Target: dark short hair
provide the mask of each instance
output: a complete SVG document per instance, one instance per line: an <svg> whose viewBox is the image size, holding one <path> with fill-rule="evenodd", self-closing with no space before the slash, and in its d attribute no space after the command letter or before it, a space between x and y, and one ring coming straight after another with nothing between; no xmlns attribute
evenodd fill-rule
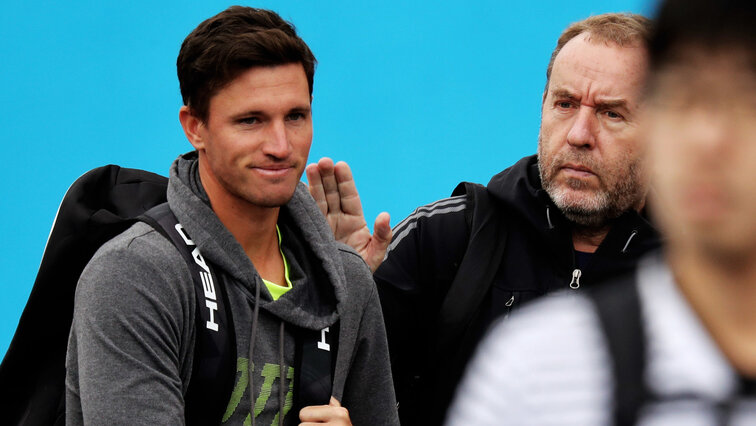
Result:
<svg viewBox="0 0 756 426"><path fill-rule="evenodd" d="M751 65L756 67L756 8L751 0L667 0L659 6L652 35L648 44L650 68L653 73L665 65L678 59L680 48L689 47L709 49L735 48L744 54L750 54Z"/></svg>
<svg viewBox="0 0 756 426"><path fill-rule="evenodd" d="M613 43L621 47L643 45L648 42L651 30L651 21L643 15L627 13L605 13L607 14L596 15L571 24L562 32L552 53L546 72L546 85L544 91L544 100L547 93L554 61L561 50L569 41L583 33L588 33L593 42Z"/></svg>
<svg viewBox="0 0 756 426"><path fill-rule="evenodd" d="M232 6L222 12L204 21L188 35L182 44L177 60L177 72L184 104L188 106L193 114L203 121L207 119L210 99L220 90L243 72L253 67L283 65L293 63L302 63L308 82L310 95L312 96L314 72L316 60L308 46L297 34L294 26L272 11L240 6Z"/></svg>

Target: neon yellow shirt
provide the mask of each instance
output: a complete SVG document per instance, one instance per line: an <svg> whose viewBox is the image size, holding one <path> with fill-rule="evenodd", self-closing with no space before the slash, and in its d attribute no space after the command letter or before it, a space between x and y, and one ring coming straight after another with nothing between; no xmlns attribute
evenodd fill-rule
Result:
<svg viewBox="0 0 756 426"><path fill-rule="evenodd" d="M285 271L285 276L286 286L282 286L269 281L264 279L262 279L273 299L275 301L292 288L292 284L289 277L289 266L281 248L281 241L282 239L280 230L277 224L276 227L278 238L279 251L282 257L284 265Z"/></svg>

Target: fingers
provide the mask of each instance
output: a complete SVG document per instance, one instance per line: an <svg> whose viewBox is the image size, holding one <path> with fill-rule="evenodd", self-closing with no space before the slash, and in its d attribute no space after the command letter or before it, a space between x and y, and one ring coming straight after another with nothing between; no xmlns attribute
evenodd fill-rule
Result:
<svg viewBox="0 0 756 426"><path fill-rule="evenodd" d="M338 186L338 191L340 196L341 210L350 215L363 216L361 203L354 179L350 168L347 163L340 161L334 165L334 172L335 180Z"/></svg>
<svg viewBox="0 0 756 426"><path fill-rule="evenodd" d="M326 215L328 210L326 199L320 172L317 163L311 163L305 169L308 182L308 188L311 195L316 202L323 215Z"/></svg>
<svg viewBox="0 0 756 426"><path fill-rule="evenodd" d="M390 226L390 215L386 212L381 212L377 217L374 224L374 230L373 239L378 243L386 248L389 244L391 240L392 236L392 230Z"/></svg>
<svg viewBox="0 0 756 426"><path fill-rule="evenodd" d="M337 182L334 170L334 166L333 162L330 158L324 157L317 164L317 169L318 169L327 207L327 212L332 213L337 213L341 212L341 199Z"/></svg>
<svg viewBox="0 0 756 426"><path fill-rule="evenodd" d="M392 238L392 230L390 226L390 215L386 212L382 212L377 217L374 223L373 234L368 251L368 259L365 260L373 273L382 262Z"/></svg>
<svg viewBox="0 0 756 426"><path fill-rule="evenodd" d="M337 407L341 407L341 405L339 401L335 398L332 395L331 397L328 405L331 406Z"/></svg>
<svg viewBox="0 0 756 426"><path fill-rule="evenodd" d="M310 192L324 215L344 213L351 216L363 216L362 207L350 167L343 161L334 164L330 158L324 157L317 162L307 166L306 171Z"/></svg>
<svg viewBox="0 0 756 426"><path fill-rule="evenodd" d="M331 398L329 405L311 406L305 407L300 411L299 416L302 422L301 425L313 425L326 423L336 425L351 425L350 417L347 409L341 406L338 400L332 397Z"/></svg>

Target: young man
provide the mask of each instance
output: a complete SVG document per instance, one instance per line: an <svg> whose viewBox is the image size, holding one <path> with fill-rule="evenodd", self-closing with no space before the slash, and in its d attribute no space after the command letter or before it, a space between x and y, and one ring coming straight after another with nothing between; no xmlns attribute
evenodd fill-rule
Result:
<svg viewBox="0 0 756 426"><path fill-rule="evenodd" d="M646 107L642 120L654 190L650 204L668 244L665 251L644 259L634 277L611 290L635 290L640 304L638 325L644 350L624 363L615 343L620 335L634 335L633 319L624 314L616 319L622 326L617 333L602 335L598 312L584 295L543 300L496 327L484 342L457 394L458 401L450 416L450 424L562 424L599 425L622 419L628 424L709 425L753 425L756 418L756 175L756 9L749 1L667 0L660 9L655 33L649 45L650 69ZM641 389L634 405L615 396L629 388ZM621 368L640 363L639 374L623 377ZM616 308L623 310L630 298L622 298Z"/></svg>
<svg viewBox="0 0 756 426"><path fill-rule="evenodd" d="M393 229L394 237L383 260L389 233L387 215L379 216L372 239L365 223L348 166L323 160L307 169L312 192L339 238L361 251L375 272L387 326L394 378L403 424L440 423L474 347L492 321L524 302L558 289L579 289L631 270L641 255L658 246L658 236L642 212L647 190L638 135L638 115L647 60L644 44L649 32L649 20L639 15L605 14L570 25L560 37L548 67L537 156L527 157L492 178L486 189L423 206Z"/></svg>
<svg viewBox="0 0 756 426"><path fill-rule="evenodd" d="M236 345L236 379L224 413L219 424L293 424L301 422L351 424L398 424L380 306L369 268L354 250L334 241L330 229L300 179L306 163L312 137L311 106L315 58L291 25L270 11L234 6L200 24L184 41L176 63L184 104L179 113L180 122L195 151L180 156L171 167L168 189L168 206L202 256L194 258L211 265L228 298ZM185 418L185 398L193 368L199 335L195 310L205 308L205 303L198 303L189 266L169 240L146 223L138 223L103 246L84 269L78 285L67 359L67 424L183 424L194 419ZM299 330L322 332L326 351L336 321L339 331L330 403L293 410L299 391L294 381Z"/></svg>

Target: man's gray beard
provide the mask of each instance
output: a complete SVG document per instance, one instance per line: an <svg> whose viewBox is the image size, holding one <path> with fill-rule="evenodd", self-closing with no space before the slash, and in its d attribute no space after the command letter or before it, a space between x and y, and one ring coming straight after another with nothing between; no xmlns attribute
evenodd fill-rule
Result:
<svg viewBox="0 0 756 426"><path fill-rule="evenodd" d="M565 198L565 191L559 188L554 188L550 185L545 189L554 203L560 210L568 220L582 227L593 229L603 228L609 220L620 216L625 209L615 208L612 204L606 192L603 191L596 194L594 198L589 200L581 205L572 205L568 204ZM577 186L569 182L570 186L574 188Z"/></svg>
<svg viewBox="0 0 756 426"><path fill-rule="evenodd" d="M639 161L631 162L627 169L621 171L622 175L617 179L612 187L605 189L600 189L587 199L583 199L578 203L567 203L567 189L554 184L554 177L558 170L555 170L554 164L563 164L564 156L558 156L549 164L543 165L541 145L539 140L538 165L542 186L557 207L567 219L582 227L593 229L605 227L610 220L618 217L635 206L643 196L641 183ZM570 156L570 160L586 165L595 171L594 162L577 152L576 155ZM568 179L566 185L575 190L585 189L586 185L583 181L575 179ZM600 183L605 183L601 176Z"/></svg>

